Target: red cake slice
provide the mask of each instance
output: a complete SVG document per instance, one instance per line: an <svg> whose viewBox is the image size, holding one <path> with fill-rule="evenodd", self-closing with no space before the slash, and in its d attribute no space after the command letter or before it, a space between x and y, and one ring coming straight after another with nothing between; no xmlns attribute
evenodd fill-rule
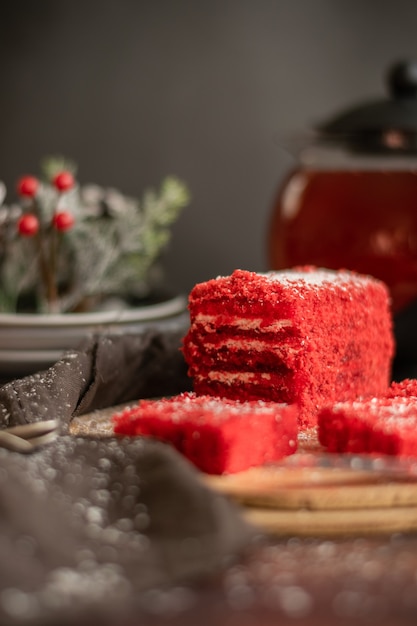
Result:
<svg viewBox="0 0 417 626"><path fill-rule="evenodd" d="M360 396L374 396L386 391L389 384L394 343L388 290L383 283L373 278L346 271L335 271L307 267L291 270L261 274L237 269L231 276L221 277L196 285L189 295L190 329L183 341L183 350L195 392L241 400L259 399L284 403L300 405L300 425L315 426L318 408L338 401L355 399Z"/></svg>
<svg viewBox="0 0 417 626"><path fill-rule="evenodd" d="M201 470L211 474L233 473L278 460L295 452L297 448L297 407L260 401L240 402L208 396L197 396L193 393L184 393L168 399L156 400L141 400L134 408L127 409L114 417L114 433L122 435L143 435L152 436L170 443Z"/></svg>
<svg viewBox="0 0 417 626"><path fill-rule="evenodd" d="M352 453L371 453L404 456L417 456L417 397L406 398L398 396L391 398L374 398L368 401L337 403L333 406L322 409L318 416L318 435L319 441L329 452Z"/></svg>
<svg viewBox="0 0 417 626"><path fill-rule="evenodd" d="M408 378L401 381L396 381L392 382L387 392L384 396L389 398L402 397L406 398L409 397L417 397L417 379L410 379Z"/></svg>

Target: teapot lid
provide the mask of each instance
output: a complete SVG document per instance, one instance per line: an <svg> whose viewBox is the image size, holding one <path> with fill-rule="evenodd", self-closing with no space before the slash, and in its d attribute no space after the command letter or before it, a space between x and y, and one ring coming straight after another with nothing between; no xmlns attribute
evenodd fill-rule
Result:
<svg viewBox="0 0 417 626"><path fill-rule="evenodd" d="M353 152L380 154L417 154L417 63L410 61L400 61L390 67L387 74L388 98L366 102L340 113L317 127L319 142L342 144Z"/></svg>

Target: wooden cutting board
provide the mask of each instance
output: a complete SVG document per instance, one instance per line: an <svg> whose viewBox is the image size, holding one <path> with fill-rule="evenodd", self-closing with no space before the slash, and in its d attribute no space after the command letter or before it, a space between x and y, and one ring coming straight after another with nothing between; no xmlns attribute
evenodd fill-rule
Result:
<svg viewBox="0 0 417 626"><path fill-rule="evenodd" d="M401 462L396 460L325 454L319 445L314 430L299 436L299 452L278 464L255 468L236 474L217 476L200 475L204 483L237 503L248 521L268 533L281 536L355 536L417 531L417 462ZM69 431L74 435L107 437L113 435L111 417L126 406L118 406L73 419Z"/></svg>
<svg viewBox="0 0 417 626"><path fill-rule="evenodd" d="M390 471L343 469L332 466L324 468L319 466L313 468L271 466L253 469L234 475L205 477L206 484L226 495L243 507L244 515L250 522L275 535L321 536L372 535L385 533L417 531L417 481L405 471ZM317 456L318 464L324 457ZM302 458L303 453L298 453L297 457Z"/></svg>

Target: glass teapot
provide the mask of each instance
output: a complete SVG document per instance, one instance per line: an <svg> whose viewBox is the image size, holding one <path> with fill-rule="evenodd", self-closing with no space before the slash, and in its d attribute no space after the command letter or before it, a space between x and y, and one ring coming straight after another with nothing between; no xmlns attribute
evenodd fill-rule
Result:
<svg viewBox="0 0 417 626"><path fill-rule="evenodd" d="M417 62L398 62L387 73L389 98L365 103L340 113L317 128L312 142L300 153L297 165L280 186L272 211L268 232L268 262L271 269L280 269L302 264L309 264L336 269L345 268L372 275L384 281L390 289L397 346L394 377L417 376Z"/></svg>

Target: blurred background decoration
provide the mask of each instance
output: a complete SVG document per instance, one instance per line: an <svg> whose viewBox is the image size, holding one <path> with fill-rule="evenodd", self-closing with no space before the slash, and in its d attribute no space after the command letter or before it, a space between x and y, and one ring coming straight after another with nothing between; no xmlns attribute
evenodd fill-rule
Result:
<svg viewBox="0 0 417 626"><path fill-rule="evenodd" d="M222 0L199 2L192 0L91 0L84 2L4 0L0 21L0 50L2 62L2 95L0 99L0 177L10 190L21 173L34 172L44 154L65 154L77 161L80 186L91 181L122 190L129 197L139 197L143 189L157 186L169 172L188 183L193 201L174 224L171 241L164 257L167 282L174 292L187 292L194 283L239 267L261 271L268 268L266 239L269 218L278 186L296 162L297 154L287 140L300 130L310 128L351 103L386 95L382 72L396 59L417 58L417 4L412 0L367 3L356 0Z"/></svg>
<svg viewBox="0 0 417 626"><path fill-rule="evenodd" d="M151 299L160 298L166 289L160 257L170 238L172 225L189 201L187 185L171 175L163 180L158 190L146 190L141 199L125 196L118 190L93 184L79 186L76 177L76 164L62 157L50 157L43 160L41 178L31 175L22 176L17 183L18 202L9 205L0 201L0 313L53 313L82 312L114 308L136 307ZM6 199L6 187L3 182L0 187L1 195Z"/></svg>

